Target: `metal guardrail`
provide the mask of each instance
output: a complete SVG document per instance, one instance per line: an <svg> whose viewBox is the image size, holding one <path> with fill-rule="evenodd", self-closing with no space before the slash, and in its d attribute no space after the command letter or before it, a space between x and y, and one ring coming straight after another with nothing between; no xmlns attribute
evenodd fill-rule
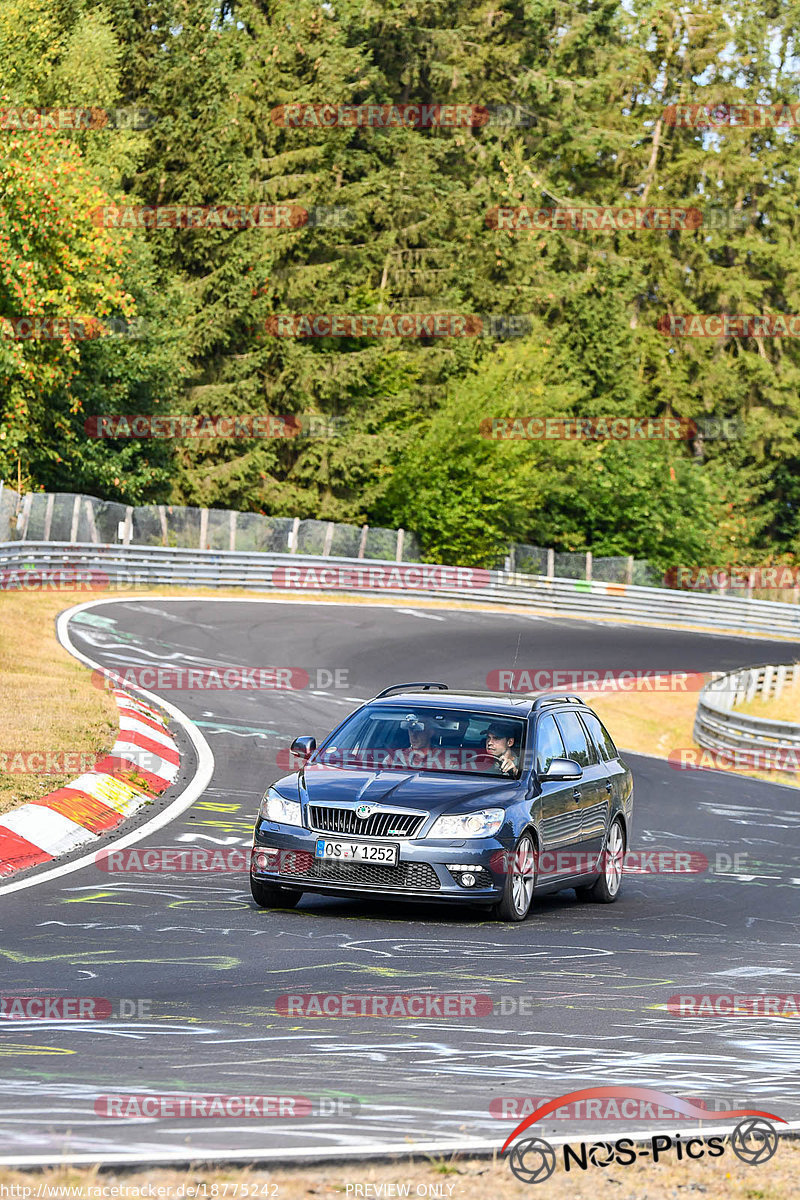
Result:
<svg viewBox="0 0 800 1200"><path fill-rule="evenodd" d="M716 596L598 581L552 578L501 571L382 560L227 551L203 551L172 547L104 545L44 542L0 543L0 590L33 590L59 587L57 582L48 583L46 572L81 572L86 580L76 585L87 591L155 585L222 587L238 586L258 591L287 590L305 594L336 591L399 596L407 603L415 596L519 605L598 618L699 626L721 631L735 630L789 637L800 636L800 609L793 604Z"/></svg>
<svg viewBox="0 0 800 1200"><path fill-rule="evenodd" d="M748 702L759 694L766 699L779 697L786 685L792 685L800 679L800 663L775 665L765 664L720 675L700 691L693 733L694 739L701 747L714 750L750 750L767 751L800 750L800 724L755 716L735 711L737 704Z"/></svg>

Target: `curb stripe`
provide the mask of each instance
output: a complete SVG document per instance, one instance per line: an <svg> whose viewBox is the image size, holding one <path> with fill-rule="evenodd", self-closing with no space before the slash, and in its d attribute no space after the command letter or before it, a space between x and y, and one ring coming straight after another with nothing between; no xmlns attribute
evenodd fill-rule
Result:
<svg viewBox="0 0 800 1200"><path fill-rule="evenodd" d="M140 732L130 732L122 730L123 736L119 736L117 744L129 744L145 750L155 755L160 759L177 767L180 760L179 755L173 743L168 746L152 739Z"/></svg>
<svg viewBox="0 0 800 1200"><path fill-rule="evenodd" d="M113 694L118 704L123 703L126 707L163 725L164 723L158 711L144 702L133 697L124 691L117 689L113 689Z"/></svg>
<svg viewBox="0 0 800 1200"><path fill-rule="evenodd" d="M133 718L123 717L120 722L120 737L133 733L137 733L147 737L164 747L174 749L174 742L171 736L163 726L154 727L154 723L140 716Z"/></svg>
<svg viewBox="0 0 800 1200"><path fill-rule="evenodd" d="M107 772L113 775L116 773L106 765L106 759L120 757L133 764L134 768L144 777L148 772L158 781L156 789L159 794L174 780L180 767L151 752L143 753L141 748L125 740L121 740L116 742L107 755L97 761L94 769L99 772ZM125 772L129 771L132 767L126 767Z"/></svg>
<svg viewBox="0 0 800 1200"><path fill-rule="evenodd" d="M93 769L55 791L15 808L0 816L0 879L50 860L96 840L101 833L114 827L168 788L179 772L180 756L174 741L156 710L114 688L112 693L119 709L120 729L111 753L98 760ZM151 790L145 792L118 778L121 773L130 773ZM143 751L152 757L152 770L145 769L137 762Z"/></svg>
<svg viewBox="0 0 800 1200"><path fill-rule="evenodd" d="M143 755L142 748L126 740L118 740L111 749L108 754L96 763L95 770L116 774L105 765L108 757L126 759L143 777L149 773L157 782L156 789L159 794L177 777L179 766L150 751ZM126 767L125 772L129 771L131 767Z"/></svg>
<svg viewBox="0 0 800 1200"><path fill-rule="evenodd" d="M121 814L100 801L82 792L66 787L31 803L53 809L93 832L98 833L117 825L121 819Z"/></svg>
<svg viewBox="0 0 800 1200"><path fill-rule="evenodd" d="M1 823L4 830L8 829L22 837L53 857L69 851L89 838L97 836L75 822L57 811L30 804L25 805L4 814Z"/></svg>
<svg viewBox="0 0 800 1200"><path fill-rule="evenodd" d="M135 724L169 736L164 722L154 720L125 705L121 705L119 710L122 718L121 724L121 728L130 727L131 724Z"/></svg>
<svg viewBox="0 0 800 1200"><path fill-rule="evenodd" d="M167 804L136 827L125 832L121 831L103 851L119 850L139 842L168 825L188 809L201 797L211 781L215 766L213 754L202 733L184 712L174 704L138 687L137 692L147 697L181 727L192 745L197 756L197 765L191 778ZM97 869L96 851L91 852L66 863L50 865L25 878L0 883L0 897L62 879L86 868ZM69 625L72 619L117 602L106 599L80 603L61 613L56 620L56 632L59 643L76 659L105 677L109 674L102 665L76 648L70 638Z"/></svg>
<svg viewBox="0 0 800 1200"><path fill-rule="evenodd" d="M0 828L0 878L4 878L18 871L47 861L51 861L53 856L29 842L24 838L8 829Z"/></svg>
<svg viewBox="0 0 800 1200"><path fill-rule="evenodd" d="M132 812L148 797L124 782L107 775L90 773L80 777L69 785L74 790L78 790L103 803L123 816Z"/></svg>
<svg viewBox="0 0 800 1200"><path fill-rule="evenodd" d="M157 796L169 786L170 781L145 769L136 761L117 754L107 756L96 764L101 772L116 779L121 775L132 774L144 781Z"/></svg>

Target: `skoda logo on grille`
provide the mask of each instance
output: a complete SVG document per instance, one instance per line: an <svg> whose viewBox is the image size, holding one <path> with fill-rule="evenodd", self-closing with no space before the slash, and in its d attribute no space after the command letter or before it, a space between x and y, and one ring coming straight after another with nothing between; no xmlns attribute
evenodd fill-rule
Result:
<svg viewBox="0 0 800 1200"><path fill-rule="evenodd" d="M355 810L356 815L360 818L365 819L369 817L374 809L369 805L359 805Z"/></svg>

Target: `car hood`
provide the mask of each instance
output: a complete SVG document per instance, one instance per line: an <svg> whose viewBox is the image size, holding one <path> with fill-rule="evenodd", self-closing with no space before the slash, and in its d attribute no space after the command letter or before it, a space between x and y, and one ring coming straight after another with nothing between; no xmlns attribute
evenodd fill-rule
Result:
<svg viewBox="0 0 800 1200"><path fill-rule="evenodd" d="M449 811L456 809L463 811L491 806L505 807L518 800L522 785L521 781L509 781L492 777L478 778L443 772L421 772L394 770L355 770L325 767L300 773L280 781L277 786L284 795L292 795L286 786L291 780L297 788L300 800L316 804L344 804L367 803L399 808L422 809L432 813Z"/></svg>

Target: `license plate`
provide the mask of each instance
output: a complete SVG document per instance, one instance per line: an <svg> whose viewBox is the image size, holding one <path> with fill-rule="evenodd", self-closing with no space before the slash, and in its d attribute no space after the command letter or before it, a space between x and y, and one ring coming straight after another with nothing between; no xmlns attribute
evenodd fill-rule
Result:
<svg viewBox="0 0 800 1200"><path fill-rule="evenodd" d="M321 859L330 859L338 861L353 861L371 863L379 863L385 865L397 865L399 848L397 844L383 845L361 842L348 842L334 841L320 838L316 840L315 857Z"/></svg>

